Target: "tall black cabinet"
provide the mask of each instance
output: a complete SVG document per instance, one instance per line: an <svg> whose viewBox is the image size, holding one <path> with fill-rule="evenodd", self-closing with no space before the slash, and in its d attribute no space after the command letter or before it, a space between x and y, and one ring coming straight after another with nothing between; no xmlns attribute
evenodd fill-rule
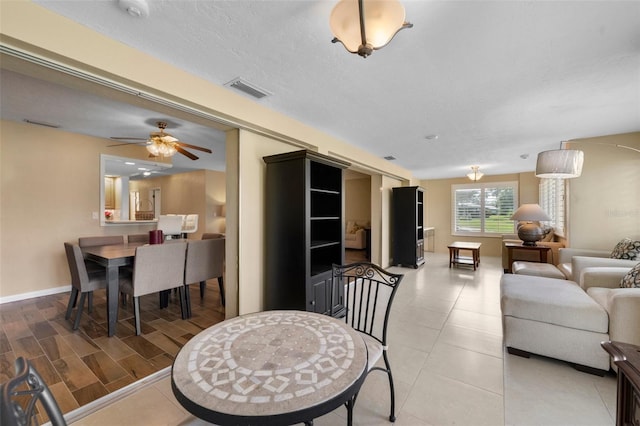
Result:
<svg viewBox="0 0 640 426"><path fill-rule="evenodd" d="M343 169L351 164L312 151L302 150L263 158L267 166L266 191L266 308L304 310L327 314L331 309L330 302L334 301L332 312L337 316L343 316L343 290L336 288L331 299L331 268L333 263L344 264L344 208Z"/></svg>
<svg viewBox="0 0 640 426"><path fill-rule="evenodd" d="M400 265L409 266L416 268L424 263L424 192L422 188L415 186L410 187L399 187L393 188L393 196L392 200L393 210L393 257L395 265Z"/></svg>

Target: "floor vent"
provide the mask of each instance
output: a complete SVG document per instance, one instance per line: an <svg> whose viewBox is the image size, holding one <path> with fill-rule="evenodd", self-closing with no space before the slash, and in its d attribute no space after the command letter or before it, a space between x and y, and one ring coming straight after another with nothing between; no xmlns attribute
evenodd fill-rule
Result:
<svg viewBox="0 0 640 426"><path fill-rule="evenodd" d="M254 98L259 99L263 98L272 94L265 90L258 87L240 78L237 78L225 84L226 87L230 87L242 92Z"/></svg>

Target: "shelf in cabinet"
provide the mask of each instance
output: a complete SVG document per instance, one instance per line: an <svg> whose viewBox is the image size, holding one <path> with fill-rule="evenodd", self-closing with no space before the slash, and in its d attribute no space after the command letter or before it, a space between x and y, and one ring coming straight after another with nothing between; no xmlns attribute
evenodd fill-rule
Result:
<svg viewBox="0 0 640 426"><path fill-rule="evenodd" d="M315 249L333 246L341 244L340 243L340 241L328 240L313 240L315 241L311 241L311 249Z"/></svg>

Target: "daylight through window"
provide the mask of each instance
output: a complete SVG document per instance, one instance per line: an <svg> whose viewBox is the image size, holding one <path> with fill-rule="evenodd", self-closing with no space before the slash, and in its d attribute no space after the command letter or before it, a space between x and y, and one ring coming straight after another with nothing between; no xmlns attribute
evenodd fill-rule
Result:
<svg viewBox="0 0 640 426"><path fill-rule="evenodd" d="M496 182L495 183L452 185L453 215L452 221L453 227L452 231L454 235L496 236L504 234L510 234L515 232L514 222L510 218L518 204L518 182Z"/></svg>

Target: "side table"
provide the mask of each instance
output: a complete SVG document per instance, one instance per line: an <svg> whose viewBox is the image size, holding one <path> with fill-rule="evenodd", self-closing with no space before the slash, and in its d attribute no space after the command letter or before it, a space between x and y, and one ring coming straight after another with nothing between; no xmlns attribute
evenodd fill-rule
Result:
<svg viewBox="0 0 640 426"><path fill-rule="evenodd" d="M616 418L616 426L631 425L636 425L640 424L640 346L633 345L619 342L610 342L603 342L602 346L611 356L618 369L617 401Z"/></svg>
<svg viewBox="0 0 640 426"><path fill-rule="evenodd" d="M465 242L454 242L448 246L449 250L449 269L453 265L472 265L474 270L476 270L480 262L480 251L481 243ZM471 251L472 256L470 257L460 256L460 250L464 250Z"/></svg>
<svg viewBox="0 0 640 426"><path fill-rule="evenodd" d="M512 273L513 254L513 250L522 250L537 251L539 254L539 263L547 263L547 255L551 248L543 245L527 246L520 243L514 243L506 242L504 244L507 250L508 258L508 267L507 272Z"/></svg>

